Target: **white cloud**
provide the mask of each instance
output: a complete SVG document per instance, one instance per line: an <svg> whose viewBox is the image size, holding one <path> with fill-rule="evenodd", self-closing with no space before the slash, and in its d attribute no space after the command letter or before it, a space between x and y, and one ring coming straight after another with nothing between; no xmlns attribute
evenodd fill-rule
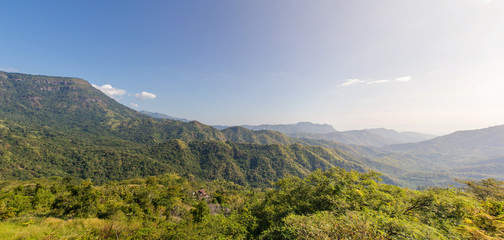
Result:
<svg viewBox="0 0 504 240"><path fill-rule="evenodd" d="M112 98L119 97L127 93L127 91L125 90L112 87L110 84L106 84L102 86L98 86L94 84L92 84L92 86L101 91Z"/></svg>
<svg viewBox="0 0 504 240"><path fill-rule="evenodd" d="M139 105L135 103L134 103L129 104L133 107L138 107Z"/></svg>
<svg viewBox="0 0 504 240"><path fill-rule="evenodd" d="M0 71L9 72L19 72L17 69L13 68L0 68Z"/></svg>
<svg viewBox="0 0 504 240"><path fill-rule="evenodd" d="M352 85L361 83L365 82L364 80L354 79L347 79L346 81L341 84L340 85L340 86L345 87Z"/></svg>
<svg viewBox="0 0 504 240"><path fill-rule="evenodd" d="M404 77L400 77L393 79L395 80L390 80L386 79L378 80L368 79L370 80L352 79L348 79L339 85L341 87L347 87L352 85L361 84L381 84L393 82L408 82L411 80L412 76L402 76Z"/></svg>
<svg viewBox="0 0 504 240"><path fill-rule="evenodd" d="M370 80L366 82L368 83L366 84L373 84L386 83L391 81L389 80Z"/></svg>
<svg viewBox="0 0 504 240"><path fill-rule="evenodd" d="M153 99L157 97L155 94L143 91L143 92L135 94L135 97L139 99L144 100Z"/></svg>
<svg viewBox="0 0 504 240"><path fill-rule="evenodd" d="M399 77L395 79L395 81L402 82L409 82L411 80L412 76L402 76L404 77Z"/></svg>

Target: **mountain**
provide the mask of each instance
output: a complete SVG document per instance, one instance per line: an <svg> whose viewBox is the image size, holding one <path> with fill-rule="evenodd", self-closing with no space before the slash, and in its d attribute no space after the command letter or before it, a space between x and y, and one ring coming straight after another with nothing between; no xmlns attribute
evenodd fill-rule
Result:
<svg viewBox="0 0 504 240"><path fill-rule="evenodd" d="M325 124L316 124L309 122L301 122L294 124L285 124L271 125L267 124L259 125L242 125L241 127L256 131L261 130L271 130L280 132L285 134L304 133L321 134L330 133L336 131L331 125ZM214 127L222 130L230 126L215 125Z"/></svg>
<svg viewBox="0 0 504 240"><path fill-rule="evenodd" d="M114 137L102 136L84 137L48 128L27 127L5 120L0 122L0 179L5 180L10 179L19 180L55 176L72 176L84 179L89 179L97 183L171 173L192 177L203 180L225 179L242 185L265 186L288 175L304 176L316 169L327 169L338 166L350 170L366 171L366 167L360 164L357 159L344 152L317 146L307 146L299 144L284 145L274 144L265 145L216 141L185 141L178 139L169 140L157 143L142 144Z"/></svg>
<svg viewBox="0 0 504 240"><path fill-rule="evenodd" d="M172 163L175 168L180 168L175 172L202 176L206 179L225 179L242 184L251 184L255 186L265 185L285 175L304 176L317 169L328 169L336 166L362 172L368 169L358 163L350 161L352 157L345 153L317 146L305 146L300 144L284 145L271 144L267 145L258 144L226 143L214 141L185 143L179 140L172 140L165 143L152 146L152 155L163 162ZM394 182L387 177L387 181Z"/></svg>
<svg viewBox="0 0 504 240"><path fill-rule="evenodd" d="M411 143L424 141L432 139L436 137L435 135L432 135L414 132L409 131L407 132L399 132L391 129L379 128L376 128L372 129L364 129L364 130L383 137L387 139L392 140L395 144L404 143Z"/></svg>
<svg viewBox="0 0 504 240"><path fill-rule="evenodd" d="M466 159L476 159L487 158L500 155L504 155L504 125L500 125L483 129L459 131L443 136L419 143L403 144L387 146L382 149L395 152L406 152L427 158L448 158L452 157Z"/></svg>
<svg viewBox="0 0 504 240"><path fill-rule="evenodd" d="M393 130L383 129L372 129L331 133L327 134L290 134L291 137L297 137L299 142L341 149L348 153L359 158L361 164L398 179L406 185L412 187L419 186L448 185L457 184L453 179L477 179L494 178L504 180L504 125L476 130L460 131L447 135L416 143L396 144L386 145L400 141L408 141L419 140L423 137L427 138L432 136L408 132L399 134Z"/></svg>
<svg viewBox="0 0 504 240"><path fill-rule="evenodd" d="M288 134L289 136L299 138L306 138L333 141L345 144L352 144L365 146L378 147L395 144L417 142L434 138L435 136L412 132L398 132L394 130L382 128L378 128L374 129L354 130L340 132L336 131L324 134L314 134L300 133Z"/></svg>
<svg viewBox="0 0 504 240"><path fill-rule="evenodd" d="M350 130L352 131L338 132L335 131L330 133L324 134L312 134L302 133L288 134L289 136L297 138L302 138L323 140L332 141L341 143L346 144L353 144L357 145L379 147L395 143L391 140L370 132L361 130Z"/></svg>
<svg viewBox="0 0 504 240"><path fill-rule="evenodd" d="M184 118L180 118L174 117L161 113L152 112L143 110L142 110L139 112L156 118L168 119L180 121L185 122L189 122L190 120Z"/></svg>
<svg viewBox="0 0 504 240"><path fill-rule="evenodd" d="M504 125L500 125L483 129L459 131L430 140L418 143L401 144L385 146L379 149L389 154L383 154L381 158L374 158L375 161L387 161L387 163L403 169L414 169L417 173L426 172L437 172L441 178L434 178L429 181L438 181L441 179L452 179L456 178L469 179L476 179L493 178L504 180ZM428 178L426 174L416 174L413 179Z"/></svg>
<svg viewBox="0 0 504 240"><path fill-rule="evenodd" d="M223 130L222 131L226 137L227 140L232 142L243 143L268 144L281 144L285 145L297 143L295 140L279 132L270 130L263 130L255 131L242 127L230 127Z"/></svg>
<svg viewBox="0 0 504 240"><path fill-rule="evenodd" d="M369 131L363 130L357 130L341 132L335 130L331 125L325 124L316 124L309 122L300 122L296 124L288 124L270 125L266 124L260 125L242 125L240 127L255 131L268 130L277 131L294 138L301 138L323 140L332 141L347 144L352 144L378 147L402 142L395 141ZM229 128L229 126L217 125L212 126L221 130Z"/></svg>
<svg viewBox="0 0 504 240"><path fill-rule="evenodd" d="M133 110L123 106L94 88L87 82L81 79L75 78L51 77L46 76L11 73L0 72L0 118L5 119L10 119L27 124L49 126L64 129L76 129L99 130L117 119L138 118L143 118L140 114ZM96 123L100 123L98 127Z"/></svg>
<svg viewBox="0 0 504 240"><path fill-rule="evenodd" d="M56 77L0 72L0 179L26 179L51 176L73 176L101 183L110 181L170 173L176 173L205 180L224 179L245 185L264 186L288 175L303 176L316 169L326 169L339 166L348 170L367 171L367 167L361 164L360 159L341 150L300 144L294 139L275 131L253 131L239 127L229 128L222 131L195 121L187 122L156 118L143 114L122 105L91 86L87 81L76 78ZM385 177L388 182L393 182L393 179Z"/></svg>
<svg viewBox="0 0 504 240"><path fill-rule="evenodd" d="M119 103L93 87L83 79L0 72L0 119L11 120L24 125L40 127L48 127L63 131L70 131L76 134L90 136L113 136L138 142L157 142L175 138L186 140L218 140L225 141L225 136L218 130L195 121L186 123L179 121L155 118L142 114Z"/></svg>
<svg viewBox="0 0 504 240"><path fill-rule="evenodd" d="M394 130L382 128L344 131L336 131L331 125L325 124L316 124L309 122L300 122L296 124L290 124L270 125L266 124L260 125L242 125L241 127L256 131L263 130L271 130L280 132L294 138L300 138L324 140L337 142L345 144L353 144L366 146L379 147L394 144L418 142L434 138L436 136L413 132L398 132ZM230 126L218 125L214 125L214 127L222 131Z"/></svg>

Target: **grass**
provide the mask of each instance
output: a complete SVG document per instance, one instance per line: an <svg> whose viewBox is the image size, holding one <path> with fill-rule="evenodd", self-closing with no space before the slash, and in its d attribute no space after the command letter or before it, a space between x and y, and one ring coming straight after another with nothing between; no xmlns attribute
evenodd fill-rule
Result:
<svg viewBox="0 0 504 240"><path fill-rule="evenodd" d="M150 227L145 228L140 221L120 219L109 219L107 220L95 218L73 219L66 220L52 217L41 218L43 217L17 217L0 222L0 240L10 240L41 239L45 240L68 239L84 239L88 240L95 239L145 239L145 231L150 229ZM155 236L154 232L147 235Z"/></svg>
<svg viewBox="0 0 504 240"><path fill-rule="evenodd" d="M27 217L23 218L15 218L0 223L0 239L65 239L105 239L113 237L109 235L114 232L109 222L97 218L64 220L56 218L44 218Z"/></svg>

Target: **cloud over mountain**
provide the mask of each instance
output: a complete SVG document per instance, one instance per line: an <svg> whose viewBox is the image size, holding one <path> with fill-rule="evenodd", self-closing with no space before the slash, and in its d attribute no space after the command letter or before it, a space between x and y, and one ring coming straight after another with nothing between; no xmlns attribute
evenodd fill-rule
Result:
<svg viewBox="0 0 504 240"><path fill-rule="evenodd" d="M127 91L122 89L115 88L109 84L106 84L102 86L97 86L99 85L92 84L93 87L101 91L107 95L113 98L119 97L127 93Z"/></svg>
<svg viewBox="0 0 504 240"><path fill-rule="evenodd" d="M142 100L146 100L155 99L157 96L155 94L143 91L143 92L135 94L135 97Z"/></svg>

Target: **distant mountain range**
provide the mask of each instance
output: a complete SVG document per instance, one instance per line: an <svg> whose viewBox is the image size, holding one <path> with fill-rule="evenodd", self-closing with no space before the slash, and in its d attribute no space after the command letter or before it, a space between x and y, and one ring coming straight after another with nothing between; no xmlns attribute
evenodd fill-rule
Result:
<svg viewBox="0 0 504 240"><path fill-rule="evenodd" d="M441 178L471 178L475 179L490 178L495 178L504 180L504 125L500 125L483 129L459 131L443 136L419 143L399 144L381 147L380 150L391 154L383 154L374 160L388 163L396 167L403 169L415 169L426 172L436 172L442 175ZM414 175L410 176L415 179L424 178L426 176ZM438 181L439 176L431 177L432 182Z"/></svg>
<svg viewBox="0 0 504 240"><path fill-rule="evenodd" d="M495 156L504 155L504 125L500 125L483 129L459 131L443 136L438 137L431 140L413 144L404 144L387 146L382 149L390 151L413 153L418 156L431 157L432 155L436 155L441 158L444 157L454 156L466 158L485 158Z"/></svg>
<svg viewBox="0 0 504 240"><path fill-rule="evenodd" d="M326 134L336 131L331 125L327 124L317 124L309 122L298 122L300 123L292 124L268 125L267 124L263 125L253 126L255 125L243 125L243 127L253 130L272 130L281 132L285 134L302 133Z"/></svg>
<svg viewBox="0 0 504 240"><path fill-rule="evenodd" d="M152 112L143 110L142 110L139 112L156 118L168 119L181 121L185 122L189 122L190 120L184 118L180 118L174 117L161 113Z"/></svg>
<svg viewBox="0 0 504 240"><path fill-rule="evenodd" d="M418 142L428 140L436 137L437 136L413 132L398 132L394 130L382 128L345 131L336 131L331 125L325 124L316 124L309 122L300 122L295 124L263 125L242 125L241 127L256 131L261 130L274 130L295 138L302 138L324 140L332 141L347 144L351 144L367 146L379 147L393 144ZM228 126L216 125L218 126L212 126L218 129L225 129L230 127Z"/></svg>
<svg viewBox="0 0 504 240"><path fill-rule="evenodd" d="M420 142L432 139L438 136L433 135L415 132L407 131L403 132L399 132L391 129L379 128L375 128L373 129L365 129L362 131L367 131L385 138L385 139L389 139L397 143L409 143Z"/></svg>
<svg viewBox="0 0 504 240"><path fill-rule="evenodd" d="M327 124L317 124L309 122L301 122L294 124L283 124L273 125L269 124L257 125L243 125L239 126L255 131L262 130L269 130L278 131L285 134L305 133L324 134L334 132L336 131L331 125ZM216 125L212 126L216 128L222 130L232 126Z"/></svg>

